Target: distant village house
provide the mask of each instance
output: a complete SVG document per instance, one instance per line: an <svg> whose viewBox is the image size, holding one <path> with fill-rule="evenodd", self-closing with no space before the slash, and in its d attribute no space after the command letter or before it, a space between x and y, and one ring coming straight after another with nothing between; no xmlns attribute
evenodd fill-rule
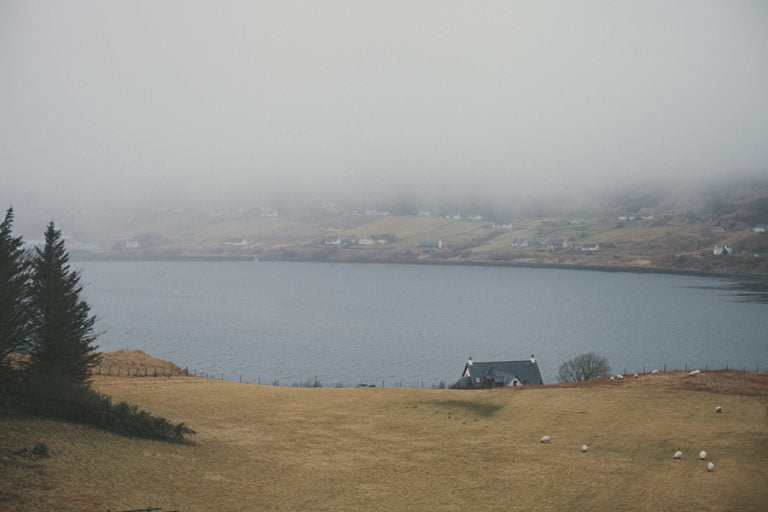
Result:
<svg viewBox="0 0 768 512"><path fill-rule="evenodd" d="M259 217L279 217L279 215L277 211L271 208L267 207L260 207Z"/></svg>
<svg viewBox="0 0 768 512"><path fill-rule="evenodd" d="M225 246L236 247L240 247L247 246L248 244L247 240L244 238L227 238L223 245Z"/></svg>
<svg viewBox="0 0 768 512"><path fill-rule="evenodd" d="M539 244L543 246L548 250L554 250L567 249L569 246L569 241L562 239L546 239L540 241Z"/></svg>
<svg viewBox="0 0 768 512"><path fill-rule="evenodd" d="M726 245L715 245L714 247L713 254L717 256L724 255L722 256L727 256L732 254L732 249Z"/></svg>

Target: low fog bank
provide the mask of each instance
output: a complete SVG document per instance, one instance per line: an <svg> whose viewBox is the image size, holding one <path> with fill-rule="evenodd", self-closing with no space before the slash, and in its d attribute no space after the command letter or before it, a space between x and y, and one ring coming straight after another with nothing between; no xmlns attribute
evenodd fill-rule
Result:
<svg viewBox="0 0 768 512"><path fill-rule="evenodd" d="M352 192L340 188L335 190L307 190L302 188L266 191L242 189L210 196L187 196L174 193L153 193L132 200L88 197L75 194L64 197L27 195L19 198L3 193L4 207L13 206L16 213L15 231L33 239L38 238L47 222L52 219L67 229L78 231L87 226L102 232L112 226L123 227L140 218L169 214L198 221L218 217L253 218L271 214L312 223L347 216L383 215L480 216L485 220L503 223L518 218L558 216L581 217L611 216L652 210L657 215L721 216L727 207L744 199L768 195L768 174L704 180L683 179L640 180L624 185L610 182L563 186L555 186L550 190L523 189L512 186L482 187L476 183L421 189L409 184L383 186L369 189L364 187Z"/></svg>
<svg viewBox="0 0 768 512"><path fill-rule="evenodd" d="M668 208L685 210L716 180L768 175L768 29L768 4L760 1L702 2L695 0L618 3L606 1L434 1L222 2L100 2L89 0L23 2L0 2L0 204L16 206L19 229L39 231L47 219L90 218L102 223L119 222L141 211L246 212L266 206L286 215L373 209L393 212L478 213L501 220L509 215L582 214L611 210L613 195L642 194L659 186L682 198Z"/></svg>

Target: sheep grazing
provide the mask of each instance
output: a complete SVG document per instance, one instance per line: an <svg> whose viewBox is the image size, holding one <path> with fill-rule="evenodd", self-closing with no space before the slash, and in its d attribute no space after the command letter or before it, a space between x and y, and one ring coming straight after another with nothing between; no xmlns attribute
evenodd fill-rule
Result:
<svg viewBox="0 0 768 512"><path fill-rule="evenodd" d="M700 374L701 373L700 370L697 369L697 370L690 371L688 375L690 377L694 377Z"/></svg>
<svg viewBox="0 0 768 512"><path fill-rule="evenodd" d="M551 436L547 435L546 435L542 437L541 436L540 442L543 443L551 443Z"/></svg>
<svg viewBox="0 0 768 512"><path fill-rule="evenodd" d="M624 376L621 374L617 374L616 377L617 379L622 380L624 379Z"/></svg>
<svg viewBox="0 0 768 512"><path fill-rule="evenodd" d="M634 379L638 379L639 377L638 373L634 373Z"/></svg>
<svg viewBox="0 0 768 512"><path fill-rule="evenodd" d="M656 375L660 372L659 371L658 369L655 369L651 371L651 374Z"/></svg>
<svg viewBox="0 0 768 512"><path fill-rule="evenodd" d="M721 406L717 406L715 409L715 413L722 413L722 408Z"/></svg>
<svg viewBox="0 0 768 512"><path fill-rule="evenodd" d="M613 377L612 375L610 378L610 381L614 381L615 379L614 375Z"/></svg>
<svg viewBox="0 0 768 512"><path fill-rule="evenodd" d="M698 456L699 460L705 460L707 456L707 455L706 451L702 451L704 450L700 451Z"/></svg>
<svg viewBox="0 0 768 512"><path fill-rule="evenodd" d="M587 452L588 448L589 447L585 444L584 443L581 447L581 451L582 453Z"/></svg>
<svg viewBox="0 0 768 512"><path fill-rule="evenodd" d="M710 462L707 465L707 471L710 472L714 471L714 463Z"/></svg>
<svg viewBox="0 0 768 512"><path fill-rule="evenodd" d="M673 459L681 459L682 455L682 452L678 450L678 451L675 452L673 456Z"/></svg>

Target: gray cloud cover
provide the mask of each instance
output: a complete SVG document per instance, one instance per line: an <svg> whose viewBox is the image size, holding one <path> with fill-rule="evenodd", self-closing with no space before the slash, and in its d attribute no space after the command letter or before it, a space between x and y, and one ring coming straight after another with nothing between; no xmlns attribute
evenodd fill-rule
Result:
<svg viewBox="0 0 768 512"><path fill-rule="evenodd" d="M761 1L546 2L493 1L142 1L1 1L0 9L0 199L3 205L31 200L92 204L136 204L175 198L186 201L260 200L279 194L305 195L418 192L433 196L463 192L512 197L652 179L768 173L768 3Z"/></svg>

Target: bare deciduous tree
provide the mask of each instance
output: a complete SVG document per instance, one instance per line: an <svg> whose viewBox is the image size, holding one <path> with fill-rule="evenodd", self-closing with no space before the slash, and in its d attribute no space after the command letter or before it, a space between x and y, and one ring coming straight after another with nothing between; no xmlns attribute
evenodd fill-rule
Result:
<svg viewBox="0 0 768 512"><path fill-rule="evenodd" d="M610 372L610 367L606 358L593 352L589 352L575 357L575 358L561 364L558 373L558 377L561 383L569 382L584 381L599 377L607 376Z"/></svg>

